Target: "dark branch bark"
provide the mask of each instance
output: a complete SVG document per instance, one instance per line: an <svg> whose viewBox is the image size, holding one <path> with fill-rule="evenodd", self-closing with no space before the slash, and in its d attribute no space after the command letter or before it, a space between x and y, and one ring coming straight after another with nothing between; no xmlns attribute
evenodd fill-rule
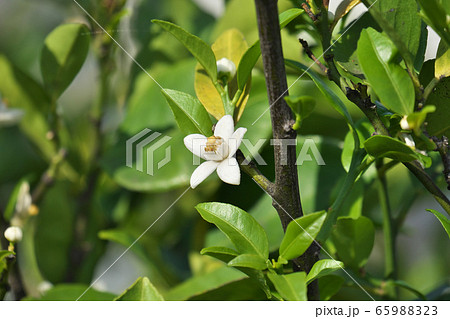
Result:
<svg viewBox="0 0 450 319"><path fill-rule="evenodd" d="M285 68L281 42L277 4L277 0L255 0L262 57L270 107L270 111L274 138L275 180L273 191L273 204L279 215L284 231L292 220L303 215L300 198L296 161L296 131L291 128L295 122L294 117L284 98L288 93ZM308 251L300 258L294 261L295 265L294 270L309 271L318 258L319 247L313 244ZM308 290L309 299L318 299L317 283L313 283Z"/></svg>

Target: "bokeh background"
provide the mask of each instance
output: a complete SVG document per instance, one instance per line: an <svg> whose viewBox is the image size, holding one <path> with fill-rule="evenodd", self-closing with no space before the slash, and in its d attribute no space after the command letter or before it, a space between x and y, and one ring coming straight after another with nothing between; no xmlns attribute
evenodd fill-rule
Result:
<svg viewBox="0 0 450 319"><path fill-rule="evenodd" d="M92 39L91 51L79 74L58 101L58 112L67 127L68 158L73 174L62 174L44 196L39 206L39 213L35 218L34 253L35 263L25 265L31 258L19 264L24 278L30 282L28 289L38 298L40 280L55 286L69 281L88 286L97 279L147 227L153 223L186 188L194 166L170 163L168 167L173 173L170 177L166 171L136 181L119 172L125 165L123 140L145 128L165 133L180 141L182 137L158 86L121 50L113 44L109 95L100 126L102 143L100 155L95 154L95 127L91 120L99 97L100 75L95 43L106 36L97 28L86 36ZM281 226L268 197L244 175L241 187L223 185L216 177L210 177L197 189L188 191L143 237L93 285L96 290L119 294L141 276L148 276L159 290L167 291L190 278L200 277L221 266L216 261L199 255L199 251L209 244L224 241L220 233L200 218L194 207L197 203L209 201L228 202L251 212L269 233L271 247L277 247L282 235ZM242 32L250 45L258 38L253 0L128 0L122 21L110 31L117 40L163 87L183 91L194 95L194 70L196 62L176 40L151 23L152 18L172 21L211 44L225 29L236 28ZM398 240L399 278L425 294L450 294L450 241L439 222L426 208L440 210L438 206L404 167L396 166L388 175L393 210L397 214L404 210L408 212ZM39 61L45 37L59 24L75 22L91 23L76 4L69 0L0 0L0 54L37 81L42 83ZM314 211L328 206L345 174L340 159L344 138L348 130L345 123L306 76L299 80L290 90L291 94L308 94L319 100L314 113L303 125L301 135L315 136L327 166L321 168L307 163L300 169L301 193L305 210ZM0 127L0 210L5 208L14 187L21 178L27 177L33 189L47 166L45 158L20 127L28 124L23 122L18 126ZM373 275L383 275L383 237L381 231L381 214L374 184L362 182L355 192L359 193L354 209L371 218L377 227L375 246L365 269ZM270 122L267 114L254 126L250 125L267 106L264 80L260 61L254 72L249 104L238 126L247 126L252 138L270 137ZM284 51L286 58L308 61L302 53L297 38L304 37L314 48L315 40L309 29L293 30L288 28L282 31ZM93 169L100 170L88 204L79 206ZM334 299L367 299L356 287L349 286L342 289ZM430 28L426 60L435 58L439 38ZM261 169L269 176L273 176L270 166L272 158L270 145L266 145L261 154L269 165ZM84 252L83 259L74 270L71 253L75 246ZM349 21L359 16L365 9L361 4L351 14ZM212 289L213 293L228 299L233 292ZM354 106L345 102L356 119L363 116ZM401 289L401 299L416 298L410 292ZM279 1L279 7L284 9L294 6L291 1ZM90 2L102 2L79 0L80 5L90 9ZM330 11L334 11L340 1L330 1ZM174 147L173 152L189 156L185 150ZM79 227L84 227L81 240L76 244ZM288 82L293 83L297 78L296 74L288 74ZM438 167L432 173L438 176L442 168ZM80 214L86 224L80 225Z"/></svg>

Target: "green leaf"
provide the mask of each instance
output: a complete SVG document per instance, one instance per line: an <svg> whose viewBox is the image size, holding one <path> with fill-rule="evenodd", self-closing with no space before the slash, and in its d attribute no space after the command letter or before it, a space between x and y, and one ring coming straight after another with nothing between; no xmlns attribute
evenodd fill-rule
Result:
<svg viewBox="0 0 450 319"><path fill-rule="evenodd" d="M15 186L10 196L6 207L4 213L4 218L6 221L10 221L14 214L17 201L19 193L19 191L23 183L27 182L27 180L25 179L21 179Z"/></svg>
<svg viewBox="0 0 450 319"><path fill-rule="evenodd" d="M95 290L93 287L86 291L89 287L83 284L58 284L46 292L42 297L36 300L45 301L76 301L84 292L84 295L78 300L83 301L111 301L114 299L114 295L110 293L106 292L102 292Z"/></svg>
<svg viewBox="0 0 450 319"><path fill-rule="evenodd" d="M218 120L226 114L234 115L236 123L242 115L249 97L249 93L252 79L248 79L244 84L243 91L236 102L234 110L231 103L224 104L221 93L210 79L202 66L198 64L195 69L195 79L194 84L196 95L208 112ZM238 30L234 28L225 31L220 35L212 45L211 48L217 60L225 58L231 61L237 66L248 47L248 45L243 34ZM228 95L232 100L238 90L237 78L235 77L228 82Z"/></svg>
<svg viewBox="0 0 450 319"><path fill-rule="evenodd" d="M366 149L367 153L376 158L380 158L385 157L389 158L403 162L409 162L415 160L423 160L424 156L416 152L404 143L398 140L388 136L376 135L366 140L364 144L364 148Z"/></svg>
<svg viewBox="0 0 450 319"><path fill-rule="evenodd" d="M387 38L373 29L364 29L358 42L358 47L357 52L361 67L372 88L378 96L381 102L391 110L402 115L406 115L412 113L414 109L415 94L413 84L406 71L399 65L390 61L394 51L393 46Z"/></svg>
<svg viewBox="0 0 450 319"><path fill-rule="evenodd" d="M450 46L450 37L449 28L447 20L447 16L449 12L445 10L441 3L435 0L417 0L421 8L420 15L427 24L432 27L435 32L445 41L448 46Z"/></svg>
<svg viewBox="0 0 450 319"><path fill-rule="evenodd" d="M315 99L309 96L299 96L295 97L291 96L286 96L285 98L286 102L296 116L296 121L293 126L293 129L297 130L300 129L303 120L307 118L313 111L315 107Z"/></svg>
<svg viewBox="0 0 450 319"><path fill-rule="evenodd" d="M418 7L415 0L379 0L375 2L369 11L374 17L378 23L391 39L399 50L401 54L409 65L414 66L413 62L419 60L423 61L424 52L421 47L421 35L427 32L423 23L418 15ZM421 63L419 63L417 69L420 70ZM423 57L417 58L419 54Z"/></svg>
<svg viewBox="0 0 450 319"><path fill-rule="evenodd" d="M302 255L312 243L319 232L326 217L326 211L319 211L321 212L312 213L294 220L289 223L284 237L281 243L279 252L281 257L287 260L290 260L298 257Z"/></svg>
<svg viewBox="0 0 450 319"><path fill-rule="evenodd" d="M232 205L221 203L214 202L210 203L203 203L199 204L195 207L202 217L205 220L216 225L231 241L234 245L239 253L244 254L252 254L257 255L264 259L267 259L269 253L267 236L264 230L253 217L241 209Z"/></svg>
<svg viewBox="0 0 450 319"><path fill-rule="evenodd" d="M339 257L344 263L345 265L357 270L365 264L372 250L374 244L375 230L372 221L366 217L362 216L357 219L347 218L339 218L332 232L332 239Z"/></svg>
<svg viewBox="0 0 450 319"><path fill-rule="evenodd" d="M258 270L263 270L267 268L267 259L261 258L261 257L257 255L247 254L242 254L232 259L229 263L228 261L228 266L250 268Z"/></svg>
<svg viewBox="0 0 450 319"><path fill-rule="evenodd" d="M215 290L226 285L243 279L247 277L245 274L240 271L230 267L221 267L211 272L201 276L192 277L164 294L164 299L167 300L179 300L178 301L191 299L196 296Z"/></svg>
<svg viewBox="0 0 450 319"><path fill-rule="evenodd" d="M170 33L182 43L191 53L204 68L213 82L217 82L217 72L216 59L213 52L209 46L202 40L196 36L191 34L180 27L172 23L160 20L152 20L153 23L157 24Z"/></svg>
<svg viewBox="0 0 450 319"><path fill-rule="evenodd" d="M247 81L251 74L252 70L259 58L261 54L260 46L260 42L258 41L249 48L247 50L242 57L240 61L236 71L238 87L241 91L243 89Z"/></svg>
<svg viewBox="0 0 450 319"><path fill-rule="evenodd" d="M442 137L443 135L450 136L450 106L448 92L450 92L450 77L446 77L440 81L428 98L426 102L427 105L432 105L436 106L436 111L427 115L427 130L429 135L433 136Z"/></svg>
<svg viewBox="0 0 450 319"><path fill-rule="evenodd" d="M331 89L316 73L306 66L298 62L291 60L285 60L285 64L290 67L295 69L302 74L307 73L308 75L313 81L319 89L330 102L334 109L344 117L349 125L353 127L353 121L345 105L337 95Z"/></svg>
<svg viewBox="0 0 450 319"><path fill-rule="evenodd" d="M197 98L185 93L168 89L164 89L162 92L166 99L174 115L176 121L181 131L187 134L199 133L206 136L210 136L211 134L212 123L208 114L203 106Z"/></svg>
<svg viewBox="0 0 450 319"><path fill-rule="evenodd" d="M11 255L15 255L15 253L7 250L0 250L0 261L1 261L7 257Z"/></svg>
<svg viewBox="0 0 450 319"><path fill-rule="evenodd" d="M432 105L428 105L424 107L418 112L414 112L408 115L406 119L408 123L408 125L414 132L417 136L420 136L421 132L421 127L422 125L425 121L428 114L436 111L436 107Z"/></svg>
<svg viewBox="0 0 450 319"><path fill-rule="evenodd" d="M158 291L153 285L147 277L139 277L133 284L114 300L116 301L162 301L164 300L162 296Z"/></svg>
<svg viewBox="0 0 450 319"><path fill-rule="evenodd" d="M51 141L46 138L46 134L49 130L46 120L47 115L50 109L50 99L40 84L18 68L2 55L0 55L0 72L2 80L0 82L0 92L3 101L7 106L22 109L25 113L20 125L21 129L49 160L55 152L55 148Z"/></svg>
<svg viewBox="0 0 450 319"><path fill-rule="evenodd" d="M354 151L355 146L352 132L348 132L344 140L344 144L341 156L341 160L342 164L346 171L348 171L350 167ZM367 139L371 137L372 133L374 133L374 129L369 120L367 119L363 119L355 123L355 128L361 142L364 143Z"/></svg>
<svg viewBox="0 0 450 319"><path fill-rule="evenodd" d="M331 275L319 278L318 283L319 281L319 286L320 300L327 301L337 293L338 293L342 286L345 282L345 279L339 276Z"/></svg>
<svg viewBox="0 0 450 319"><path fill-rule="evenodd" d="M239 253L232 249L227 247L213 246L211 247L203 248L200 252L200 254L204 255L208 255L223 261L227 263L234 258L239 255Z"/></svg>
<svg viewBox="0 0 450 319"><path fill-rule="evenodd" d="M435 215L441 223L447 233L450 239L450 220L445 216L441 213L435 210L431 209L427 209L427 210Z"/></svg>
<svg viewBox="0 0 450 319"><path fill-rule="evenodd" d="M292 301L307 301L307 295L306 272L297 272L292 274L284 275L280 275L269 273L267 274L269 279L270 279L279 293L285 300Z"/></svg>
<svg viewBox="0 0 450 319"><path fill-rule="evenodd" d="M441 40L438 47L435 64L435 77L439 79L443 78L448 77L450 76L450 52L449 48L450 46L445 43L445 41Z"/></svg>
<svg viewBox="0 0 450 319"><path fill-rule="evenodd" d="M361 69L357 54L357 44L361 34L362 30L371 27L381 32L381 29L375 21L370 13L366 12L353 23L349 24L345 29L341 31L338 38L333 46L334 47L333 52L335 60L339 66L340 66L345 70L358 77L363 78L363 73Z"/></svg>
<svg viewBox="0 0 450 319"><path fill-rule="evenodd" d="M64 24L56 28L46 37L40 60L41 66L41 71L45 85L54 99L58 98L70 84L78 73L82 66L88 54L90 42L90 30L83 24Z"/></svg>
<svg viewBox="0 0 450 319"><path fill-rule="evenodd" d="M313 266L306 278L307 284L308 284L314 280L327 275L339 269L342 269L344 265L342 262L331 259L323 259L318 261L313 265Z"/></svg>

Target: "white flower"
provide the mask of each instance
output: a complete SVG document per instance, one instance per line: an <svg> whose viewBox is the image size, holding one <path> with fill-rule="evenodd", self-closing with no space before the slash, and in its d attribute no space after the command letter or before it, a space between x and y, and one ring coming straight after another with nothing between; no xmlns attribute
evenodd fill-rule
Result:
<svg viewBox="0 0 450 319"><path fill-rule="evenodd" d="M217 71L220 79L221 78L225 76L228 79L232 79L236 73L236 67L234 63L230 60L226 58L223 58L217 61Z"/></svg>
<svg viewBox="0 0 450 319"><path fill-rule="evenodd" d="M404 130L411 130L411 128L407 120L407 116L406 115L401 119L400 124L401 128Z"/></svg>
<svg viewBox="0 0 450 319"><path fill-rule="evenodd" d="M17 242L21 241L23 236L22 229L19 227L15 226L11 226L6 229L4 233L4 236L8 241L13 242Z"/></svg>
<svg viewBox="0 0 450 319"><path fill-rule="evenodd" d="M234 156L240 145L243 137L247 130L246 128L238 128L235 132L233 118L229 115L224 115L217 123L214 131L214 135L208 138L200 134L191 134L184 138L184 144L195 155L206 160L206 162L202 163L193 173L190 180L191 187L194 188L198 185L216 170L220 179L226 183L236 185L240 185L240 170L236 158Z"/></svg>

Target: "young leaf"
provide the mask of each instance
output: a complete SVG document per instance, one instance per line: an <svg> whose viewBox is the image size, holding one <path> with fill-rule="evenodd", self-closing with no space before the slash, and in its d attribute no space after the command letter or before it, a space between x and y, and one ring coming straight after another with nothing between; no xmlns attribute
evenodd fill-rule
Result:
<svg viewBox="0 0 450 319"><path fill-rule="evenodd" d="M446 44L446 42L442 40L440 40L436 57L435 66L435 77L439 79L450 76L450 52L449 48L450 46Z"/></svg>
<svg viewBox="0 0 450 319"><path fill-rule="evenodd" d="M45 85L51 95L54 99L58 98L70 84L78 73L82 66L88 54L90 42L90 31L84 24L65 24L58 27L49 34L45 40L45 44L41 56L41 71Z"/></svg>
<svg viewBox="0 0 450 319"><path fill-rule="evenodd" d="M139 277L135 282L120 295L114 301L162 301L164 300L162 296L158 291L153 285L147 277Z"/></svg>
<svg viewBox="0 0 450 319"><path fill-rule="evenodd" d="M185 30L178 26L172 23L160 20L152 20L153 23L157 24L170 33L182 43L191 53L204 68L207 73L213 82L217 82L217 72L216 59L213 52L209 46L202 40L196 36L191 34Z"/></svg>
<svg viewBox="0 0 450 319"><path fill-rule="evenodd" d="M387 38L373 29L364 29L358 42L358 47L357 52L361 67L366 77L373 89L380 99L381 102L391 110L402 115L407 115L413 112L414 106L415 94L413 84L407 73L399 64L389 62L393 51L393 44L389 47Z"/></svg>
<svg viewBox="0 0 450 319"><path fill-rule="evenodd" d="M313 112L315 105L315 99L311 97L307 96L297 96L299 97L286 96L285 98L286 102L296 117L296 121L293 126L293 129L297 130L300 129L303 120L309 116Z"/></svg>
<svg viewBox="0 0 450 319"><path fill-rule="evenodd" d="M347 218L339 218L332 232L332 239L337 251L339 258L343 261L345 265L353 268L354 269L358 269L366 263L374 244L375 230L372 221L366 217L362 216L357 219Z"/></svg>
<svg viewBox="0 0 450 319"><path fill-rule="evenodd" d="M315 213L309 214L296 219L290 222L287 228L283 239L281 243L279 252L281 257L287 260L293 259L302 255L312 243L319 232L326 217L326 211L321 211Z"/></svg>
<svg viewBox="0 0 450 319"><path fill-rule="evenodd" d="M203 203L199 204L195 207L202 217L202 218L211 223L213 223L229 238L237 249L238 252L242 254L252 254L257 255L263 259L267 259L269 253L267 236L264 230L253 217L241 209L232 205L222 203L212 202L210 203Z"/></svg>
<svg viewBox="0 0 450 319"><path fill-rule="evenodd" d="M208 114L201 103L194 97L185 93L168 89L164 89L162 92L166 99L174 115L176 121L180 129L187 134L199 133L206 136L210 136L211 134L212 123Z"/></svg>
<svg viewBox="0 0 450 319"><path fill-rule="evenodd" d="M242 254L232 259L229 263L228 261L228 266L250 268L258 270L263 270L267 268L267 259L261 258L261 257L257 255L247 254Z"/></svg>
<svg viewBox="0 0 450 319"><path fill-rule="evenodd" d="M427 210L435 215L441 223L447 233L450 239L450 220L438 211L431 209L427 209Z"/></svg>
<svg viewBox="0 0 450 319"><path fill-rule="evenodd" d="M197 96L209 113L218 119L227 113L224 107L222 99L214 84L210 79L202 66L198 64L195 70L195 78L194 85ZM236 29L229 29L219 36L211 47L217 61L223 58L226 58L234 63L237 67L248 46L242 33ZM235 113L236 120L238 121L244 109L249 97L249 92L251 81L249 80L244 83L242 89L244 93L236 103L237 110L228 110L228 113ZM237 81L235 76L228 84L228 95L232 100L238 89ZM244 86L246 86L245 91Z"/></svg>
<svg viewBox="0 0 450 319"><path fill-rule="evenodd" d="M404 143L398 140L388 136L375 135L366 140L364 144L367 153L377 158L386 157L403 162L409 162L415 160L420 160L424 157L417 153Z"/></svg>
<svg viewBox="0 0 450 319"><path fill-rule="evenodd" d="M239 255L239 253L232 249L227 247L213 246L211 247L203 248L200 252L200 254L204 255L208 255L212 257L216 258L227 263L231 260Z"/></svg>
<svg viewBox="0 0 450 319"><path fill-rule="evenodd" d="M286 275L280 275L269 273L267 275L274 285L276 289L283 298L288 301L307 301L307 295L306 272L297 272Z"/></svg>
<svg viewBox="0 0 450 319"><path fill-rule="evenodd" d="M342 262L331 259L323 259L318 261L313 265L313 266L306 278L307 284L308 284L314 280L327 275L339 269L343 268L344 264Z"/></svg>

